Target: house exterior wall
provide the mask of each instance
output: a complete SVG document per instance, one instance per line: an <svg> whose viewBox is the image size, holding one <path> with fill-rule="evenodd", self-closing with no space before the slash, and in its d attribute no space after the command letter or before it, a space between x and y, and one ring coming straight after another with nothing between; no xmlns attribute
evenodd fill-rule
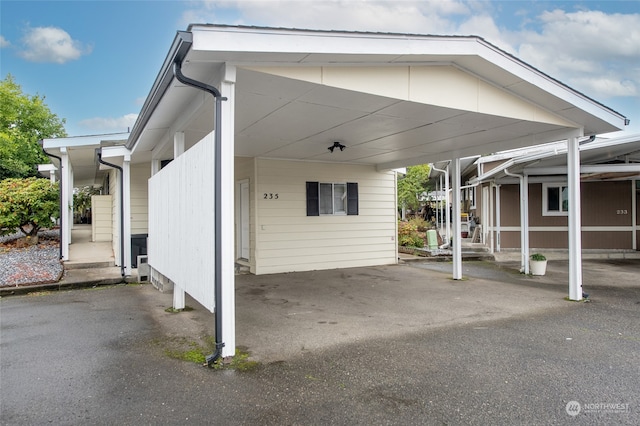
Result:
<svg viewBox="0 0 640 426"><path fill-rule="evenodd" d="M151 167L150 163L137 163L130 166L130 172L131 176L130 183L131 228L131 234L148 234L148 180L151 175Z"/></svg>
<svg viewBox="0 0 640 426"><path fill-rule="evenodd" d="M251 216L255 221L252 234L252 265L256 274L260 274L393 264L397 263L396 218L396 180L394 172L378 172L372 166L262 159L255 160L255 178L251 194L254 205ZM306 184L307 180L328 183L358 182L359 215L336 215L306 216ZM236 177L251 177L250 162L247 160L246 172L242 175L236 172Z"/></svg>
<svg viewBox="0 0 640 426"><path fill-rule="evenodd" d="M95 195L91 197L92 223L92 241L97 242L112 241L112 234L113 230L112 221L112 195Z"/></svg>
<svg viewBox="0 0 640 426"><path fill-rule="evenodd" d="M633 249L632 194L632 184L628 181L596 181L581 183L582 249L607 249L628 250ZM568 245L568 216L544 216L542 210L542 183L529 184L529 247L534 248L547 248L566 249ZM518 185L501 185L501 248L520 248L520 201Z"/></svg>

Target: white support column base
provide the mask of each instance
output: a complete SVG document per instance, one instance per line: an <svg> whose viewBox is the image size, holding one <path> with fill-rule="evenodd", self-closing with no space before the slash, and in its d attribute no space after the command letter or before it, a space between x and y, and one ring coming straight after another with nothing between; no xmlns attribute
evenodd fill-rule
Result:
<svg viewBox="0 0 640 426"><path fill-rule="evenodd" d="M177 310L181 310L185 308L185 294L184 290L176 286L174 286L173 291L173 309Z"/></svg>

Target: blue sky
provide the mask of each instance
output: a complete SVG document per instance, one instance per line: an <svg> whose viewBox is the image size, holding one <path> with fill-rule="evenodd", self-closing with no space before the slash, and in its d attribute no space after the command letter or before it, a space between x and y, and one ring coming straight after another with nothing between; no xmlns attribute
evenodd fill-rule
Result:
<svg viewBox="0 0 640 426"><path fill-rule="evenodd" d="M640 133L640 1L512 1L452 0L425 1L309 0L139 1L12 1L0 0L0 73L3 80L9 72L26 93L44 95L51 110L66 121L66 130L71 136L125 131L132 126L178 30L186 30L189 23L237 24L315 29L478 35L564 83L630 118L631 122L625 133Z"/></svg>

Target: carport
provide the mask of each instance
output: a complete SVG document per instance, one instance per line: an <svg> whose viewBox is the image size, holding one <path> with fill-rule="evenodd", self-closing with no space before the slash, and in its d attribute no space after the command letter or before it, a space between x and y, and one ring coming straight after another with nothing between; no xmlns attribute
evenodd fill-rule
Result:
<svg viewBox="0 0 640 426"><path fill-rule="evenodd" d="M313 163L374 166L377 171L451 159L453 211L460 210L460 158L566 139L568 147L568 184L571 195L570 230L570 298L581 299L580 222L579 165L578 144L583 137L623 129L628 119L477 37L315 31L215 25L190 25L187 32L178 32L126 145L132 158L150 156L153 176L161 171L162 165L181 156L201 142L211 139L218 151L205 154L217 158L215 164L177 162L174 171L177 178L195 169L214 173L216 188L202 187L197 194L181 199L180 210L163 216L164 226L178 226L186 220L180 211L193 211L209 200L217 226L203 227L189 254L180 253L170 239L160 244L154 240L154 225L149 228L149 263L175 284L175 307L184 305L184 292L194 295L205 307L216 312L222 357L233 355L235 348L234 254L235 250L234 161L237 157L292 160ZM455 215L453 223L454 246L453 279L462 279L459 215ZM149 192L159 203L177 191L169 178ZM161 209L149 208L150 224ZM326 149L337 143L346 148L338 150ZM191 80L178 79L180 72ZM216 240L214 249L206 242ZM208 280L215 275L215 286Z"/></svg>

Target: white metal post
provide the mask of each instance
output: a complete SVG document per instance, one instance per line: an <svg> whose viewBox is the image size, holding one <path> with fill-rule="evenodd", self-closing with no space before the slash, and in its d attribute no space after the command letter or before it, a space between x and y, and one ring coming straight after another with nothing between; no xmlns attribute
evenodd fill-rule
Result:
<svg viewBox="0 0 640 426"><path fill-rule="evenodd" d="M637 221L637 213L638 215L637 208L637 180L634 179L630 181L632 186L631 189L631 194L632 204L631 209L632 215L631 213L632 236L632 249L637 251L637 228L638 230Z"/></svg>
<svg viewBox="0 0 640 426"><path fill-rule="evenodd" d="M494 202L494 189L495 185L492 181L489 185L489 215L488 222L484 226L488 228L484 232L489 236L490 244L490 252L494 253L495 248L494 235L495 213Z"/></svg>
<svg viewBox="0 0 640 426"><path fill-rule="evenodd" d="M72 193L72 186L70 170L70 163L66 147L61 147L60 150L61 155L60 186L62 204L60 213L63 230L62 228L61 236L62 240L60 242L62 249L62 260L69 260L69 256L70 232L72 224L69 206L70 193Z"/></svg>
<svg viewBox="0 0 640 426"><path fill-rule="evenodd" d="M235 142L234 124L236 67L226 65L220 88L221 94L228 99L221 103L222 113L222 140L215 143L222 142L222 205L226 207L222 209L222 265L222 285L221 290L222 318L222 341L226 344L222 349L222 357L234 356L236 344L235 309L235 253L234 249L235 243L234 229L235 211L234 206L235 174L234 170Z"/></svg>
<svg viewBox="0 0 640 426"><path fill-rule="evenodd" d="M130 154L125 154L123 160L122 172L123 186L123 216L122 220L124 221L124 235L120 237L124 239L124 259L125 275L130 276L132 272L131 249L131 218L130 175L131 177L130 168Z"/></svg>
<svg viewBox="0 0 640 426"><path fill-rule="evenodd" d="M445 229L446 243L451 242L451 226L450 228L451 220L451 214L449 192L449 169L450 165L448 163L444 170L445 170ZM460 182L458 182L458 186L460 186ZM459 199L459 193L458 195L458 201Z"/></svg>
<svg viewBox="0 0 640 426"><path fill-rule="evenodd" d="M501 201L500 197L501 189L501 185L497 184L496 187L496 251L499 252L501 251L501 240L500 242L501 236Z"/></svg>
<svg viewBox="0 0 640 426"><path fill-rule="evenodd" d="M173 157L174 159L178 157L184 153L185 147L185 136L184 132L174 132L173 149ZM182 287L175 285L173 288L173 309L180 310L185 308L185 291Z"/></svg>
<svg viewBox="0 0 640 426"><path fill-rule="evenodd" d="M524 273L529 275L529 255L530 251L529 236L529 196L528 174L527 176L526 174L522 177L521 186L523 190L522 195L523 199L522 208L523 212L522 219L522 235L523 239L522 252L522 256L524 260Z"/></svg>
<svg viewBox="0 0 640 426"><path fill-rule="evenodd" d="M567 159L568 203L569 227L568 232L569 242L569 296L570 300L578 301L582 299L582 271L581 218L580 179L580 160L579 143L577 137L572 137L567 140Z"/></svg>
<svg viewBox="0 0 640 426"><path fill-rule="evenodd" d="M462 271L461 228L461 210L460 189L461 185L460 168L460 159L456 158L452 164L452 180L453 184L452 195L452 203L453 225L452 229L453 235L451 240L453 244L453 279L458 280L462 279Z"/></svg>

